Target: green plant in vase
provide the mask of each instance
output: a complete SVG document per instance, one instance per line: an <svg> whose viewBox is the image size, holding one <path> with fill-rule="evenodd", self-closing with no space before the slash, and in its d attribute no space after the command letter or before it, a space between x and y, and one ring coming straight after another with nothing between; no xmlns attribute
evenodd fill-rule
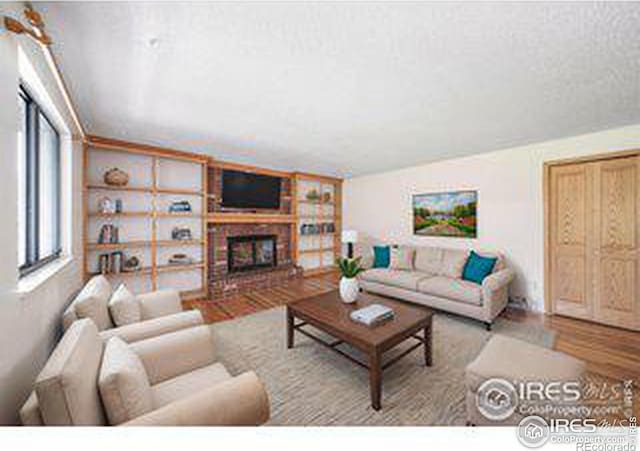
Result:
<svg viewBox="0 0 640 451"><path fill-rule="evenodd" d="M356 258L340 258L336 259L336 263L338 266L342 275L339 287L340 295L344 303L351 303L356 302L359 291L359 284L356 276L364 270L360 262L362 258L358 257Z"/></svg>

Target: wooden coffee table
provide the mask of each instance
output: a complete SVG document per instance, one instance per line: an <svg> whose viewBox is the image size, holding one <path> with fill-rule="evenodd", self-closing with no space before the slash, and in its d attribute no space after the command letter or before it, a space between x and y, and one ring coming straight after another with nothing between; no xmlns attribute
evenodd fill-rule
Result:
<svg viewBox="0 0 640 451"><path fill-rule="evenodd" d="M371 399L372 407L376 410L381 409L381 395L382 371L398 361L403 357L423 345L426 366L432 366L432 321L433 311L425 307L414 306L386 298L360 292L357 302L353 304L346 304L341 301L338 291L333 291L325 294L295 301L287 305L287 348L294 347L294 331L297 331L347 358L354 363L369 370ZM368 327L350 319L350 312L374 303L385 305L393 309L396 315L393 319L374 327ZM417 343L383 363L382 354L408 339L416 339ZM347 344L361 351L367 358L366 362L361 361L338 348L343 344ZM336 338L336 341L326 341L305 329L304 326L312 326ZM424 336L419 335L420 330L424 330Z"/></svg>

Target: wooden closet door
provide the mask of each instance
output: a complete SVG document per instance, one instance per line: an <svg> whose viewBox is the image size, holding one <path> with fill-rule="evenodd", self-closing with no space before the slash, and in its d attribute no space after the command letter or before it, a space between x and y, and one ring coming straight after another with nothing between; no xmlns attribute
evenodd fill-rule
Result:
<svg viewBox="0 0 640 451"><path fill-rule="evenodd" d="M595 256L596 284L593 320L628 328L640 329L640 241L640 157L632 157L611 160L596 163L594 192L595 198L595 227L598 232L595 237L596 248L594 252Z"/></svg>
<svg viewBox="0 0 640 451"><path fill-rule="evenodd" d="M551 287L552 307L554 313L587 319L592 318L594 290L592 282L593 278L593 239L593 220L591 212L593 203L593 167L591 163L581 163L558 166L551 168L550 200L551 216L550 214Z"/></svg>

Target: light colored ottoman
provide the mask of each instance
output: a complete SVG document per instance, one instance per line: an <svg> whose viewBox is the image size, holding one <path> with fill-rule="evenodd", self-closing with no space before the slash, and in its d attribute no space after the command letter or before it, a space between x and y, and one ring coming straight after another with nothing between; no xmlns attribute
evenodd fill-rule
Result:
<svg viewBox="0 0 640 451"><path fill-rule="evenodd" d="M484 382L490 379L497 378L502 379L511 383L518 381L553 382L568 381L579 381L586 371L586 366L584 362L568 355L502 335L494 335L487 343L477 358L467 366L465 374L467 423L471 425L517 425L523 417L516 411L507 418L499 420L490 420L478 410L477 401L477 392Z"/></svg>

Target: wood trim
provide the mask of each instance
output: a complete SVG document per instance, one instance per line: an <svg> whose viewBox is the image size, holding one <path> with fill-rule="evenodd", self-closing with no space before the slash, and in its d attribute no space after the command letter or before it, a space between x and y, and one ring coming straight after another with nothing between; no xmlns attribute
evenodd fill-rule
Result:
<svg viewBox="0 0 640 451"><path fill-rule="evenodd" d="M309 180L335 184L336 183L342 183L343 179L336 177L321 175L304 172L294 172L293 175L300 179L304 179Z"/></svg>
<svg viewBox="0 0 640 451"><path fill-rule="evenodd" d="M202 224L201 222L203 245L201 258L203 262L202 271L202 287L207 298L209 295L208 270L209 262L209 258L208 209L208 164L203 164L201 168L201 183L202 191L201 208Z"/></svg>
<svg viewBox="0 0 640 451"><path fill-rule="evenodd" d="M88 182L89 150L87 144L83 142L82 165L83 166L82 173L82 184L83 188L82 192L83 214L83 230L82 234L83 250L82 264L83 272L83 281L86 282L89 278L88 274L89 270L88 264L89 244L88 246L89 236L89 219L88 215L89 209L89 195Z"/></svg>
<svg viewBox="0 0 640 451"><path fill-rule="evenodd" d="M158 276L157 253L158 245L157 230L158 208L157 198L158 188L158 165L159 165L157 156L152 156L152 197L151 201L152 205L151 236L151 246L150 250L151 254L151 281L153 291L157 290L158 284Z"/></svg>
<svg viewBox="0 0 640 451"><path fill-rule="evenodd" d="M299 230L298 223L297 219L291 223L291 257L294 265L298 265L298 259L299 255L298 250L298 236ZM296 217L298 210L297 180L296 177L291 177L291 213Z"/></svg>
<svg viewBox="0 0 640 451"><path fill-rule="evenodd" d="M169 148L131 142L110 138L101 137L93 135L87 135L85 141L89 146L105 150L110 150L134 153L143 154L160 157L197 162L203 164L208 162L210 158L206 155Z"/></svg>
<svg viewBox="0 0 640 451"><path fill-rule="evenodd" d="M543 212L544 234L544 277L543 281L544 287L544 314L553 314L551 298L551 283L550 279L551 275L551 234L550 189L551 177L550 179L551 165L544 164L543 169Z"/></svg>
<svg viewBox="0 0 640 451"><path fill-rule="evenodd" d="M632 157L636 156L640 156L640 149L631 149L612 152L595 154L563 159L545 161L544 166L552 166L572 164L581 163L596 162L598 161Z"/></svg>
<svg viewBox="0 0 640 451"><path fill-rule="evenodd" d="M260 223L281 224L296 223L296 219L295 215L277 214L239 213L213 213L208 215L208 222L216 224Z"/></svg>
<svg viewBox="0 0 640 451"><path fill-rule="evenodd" d="M260 174L284 178L292 178L294 173L290 172L260 167L247 164L237 163L210 159L208 166L215 168L227 169Z"/></svg>

